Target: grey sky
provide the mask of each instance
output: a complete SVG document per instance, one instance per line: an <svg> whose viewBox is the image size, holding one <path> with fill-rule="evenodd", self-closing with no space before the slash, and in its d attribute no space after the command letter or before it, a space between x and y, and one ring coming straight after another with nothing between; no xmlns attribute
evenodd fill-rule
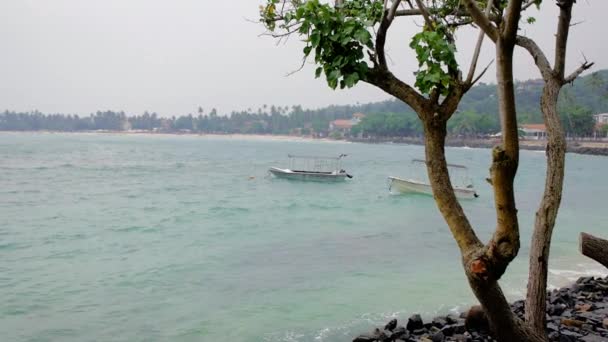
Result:
<svg viewBox="0 0 608 342"><path fill-rule="evenodd" d="M389 98L383 92L367 85L361 85L352 90L333 91L326 87L324 79L314 79L314 67L309 65L302 71L289 77L284 76L299 67L302 45L296 38L278 47L272 38L257 36L264 30L260 26L245 19L257 19L259 0L236 0L226 1L192 0L0 0L0 109L87 114L102 109L123 110L134 115L149 110L165 115L179 115L194 112L199 105L208 110L214 106L222 113L233 110L256 108L264 104L289 105L301 104L306 107L374 101ZM581 53L596 64L595 70L608 67L608 46L606 36L605 14L608 10L608 0L579 1L575 7L573 21L582 23L572 28L567 65L571 71L583 59ZM396 75L410 81L416 63L408 47L410 34L418 29L412 19L403 19L389 33L389 52ZM523 31L537 40L550 56L557 13L554 2L546 0L536 25L524 25ZM516 60L516 78L523 80L539 76L531 59L521 51ZM459 59L466 65L478 33L471 30L459 34ZM487 40L480 64L485 64L492 59L493 47ZM494 69L490 69L483 81L494 82Z"/></svg>

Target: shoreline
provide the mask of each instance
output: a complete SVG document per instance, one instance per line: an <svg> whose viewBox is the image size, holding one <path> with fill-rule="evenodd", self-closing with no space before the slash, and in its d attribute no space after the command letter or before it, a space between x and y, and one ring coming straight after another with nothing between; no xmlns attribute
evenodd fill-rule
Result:
<svg viewBox="0 0 608 342"><path fill-rule="evenodd" d="M97 135L128 135L151 136L183 136L206 137L222 137L232 139L266 140L285 141L308 141L353 143L376 144L393 144L416 145L423 146L425 141L420 137L380 138L353 138L335 139L327 137L322 138L310 136L284 135L264 134L247 134L237 133L233 134L211 133L171 132L133 131L60 131L38 130L40 131L0 131L0 133L21 134L27 133L34 134L74 134ZM567 153L601 156L608 156L608 141L603 141L571 140L567 142ZM497 139L471 139L453 138L447 137L445 147L481 148L491 149L501 142ZM546 149L546 140L520 140L520 150L543 151Z"/></svg>
<svg viewBox="0 0 608 342"><path fill-rule="evenodd" d="M547 322L546 331L548 335L549 341L583 341L592 342L608 340L608 277L581 277L569 286L547 291ZM419 314L412 314L402 325L398 325L398 319L391 319L384 327L376 327L370 332L353 337L353 342L383 342L392 341L396 342L433 341L495 341L495 336L491 333L488 321L482 308L477 305L464 312L443 316L439 316L425 322ZM512 312L520 319L524 319L525 304L523 300L517 300L510 304Z"/></svg>
<svg viewBox="0 0 608 342"><path fill-rule="evenodd" d="M567 141L567 153L602 156L608 156L608 142L600 141ZM481 148L491 149L501 142L497 139L465 139L453 138L447 137L445 147ZM411 138L382 138L364 139L354 138L348 139L348 141L355 142L375 144L397 144L424 145L422 138ZM546 147L546 140L520 140L520 150L545 151Z"/></svg>

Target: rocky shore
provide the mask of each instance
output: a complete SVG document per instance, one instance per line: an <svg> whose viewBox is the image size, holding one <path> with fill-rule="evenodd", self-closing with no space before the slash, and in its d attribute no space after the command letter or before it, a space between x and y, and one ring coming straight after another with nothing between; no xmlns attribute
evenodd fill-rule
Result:
<svg viewBox="0 0 608 342"><path fill-rule="evenodd" d="M548 292L547 307L547 330L549 341L568 342L580 341L587 342L608 341L608 278L583 277L577 280L572 286L559 289ZM382 328L375 328L372 332L364 334L354 338L352 342L412 342L416 341L427 342L458 341L496 341L490 331L485 315L479 306L474 306L466 313L436 317L426 322L417 314L411 316L402 324L396 319L391 320ZM514 313L523 320L524 310L524 301L515 301L511 306Z"/></svg>
<svg viewBox="0 0 608 342"><path fill-rule="evenodd" d="M568 141L567 153L572 153L592 155L608 156L608 143L603 142L585 141ZM446 141L446 146L455 147L488 148L492 148L501 142L495 139L464 139L448 138ZM401 138L349 138L347 141L365 143L388 143L401 144L424 145L423 139L416 137L403 137ZM520 148L524 150L536 150L545 151L545 141L540 140L520 140Z"/></svg>

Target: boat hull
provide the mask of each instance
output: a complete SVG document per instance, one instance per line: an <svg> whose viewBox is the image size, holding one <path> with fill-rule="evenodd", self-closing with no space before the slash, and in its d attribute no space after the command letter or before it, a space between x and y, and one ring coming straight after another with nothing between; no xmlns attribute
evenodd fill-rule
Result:
<svg viewBox="0 0 608 342"><path fill-rule="evenodd" d="M287 169L282 169L273 167L268 170L271 174L278 178L293 180L306 181L331 182L340 182L345 180L349 176L344 172L318 172L296 171L291 170Z"/></svg>
<svg viewBox="0 0 608 342"><path fill-rule="evenodd" d="M415 193L428 195L432 196L433 194L431 186L428 184L415 181L411 180L402 179L395 177L389 177L390 186L390 190L393 191L393 190L400 193ZM474 189L466 188L461 188L455 187L454 190L457 198L462 199L474 199L478 196Z"/></svg>

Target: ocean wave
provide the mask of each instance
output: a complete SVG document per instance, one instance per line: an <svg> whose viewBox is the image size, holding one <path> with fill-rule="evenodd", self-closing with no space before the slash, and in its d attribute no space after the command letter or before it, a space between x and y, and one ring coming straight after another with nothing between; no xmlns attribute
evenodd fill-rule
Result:
<svg viewBox="0 0 608 342"><path fill-rule="evenodd" d="M592 276L599 276L604 277L608 275L608 271L600 267L593 265L593 266L585 264L577 264L578 269L561 269L551 268L547 271L552 277L548 285L552 288L558 288L566 285L570 283L574 282L581 277Z"/></svg>

